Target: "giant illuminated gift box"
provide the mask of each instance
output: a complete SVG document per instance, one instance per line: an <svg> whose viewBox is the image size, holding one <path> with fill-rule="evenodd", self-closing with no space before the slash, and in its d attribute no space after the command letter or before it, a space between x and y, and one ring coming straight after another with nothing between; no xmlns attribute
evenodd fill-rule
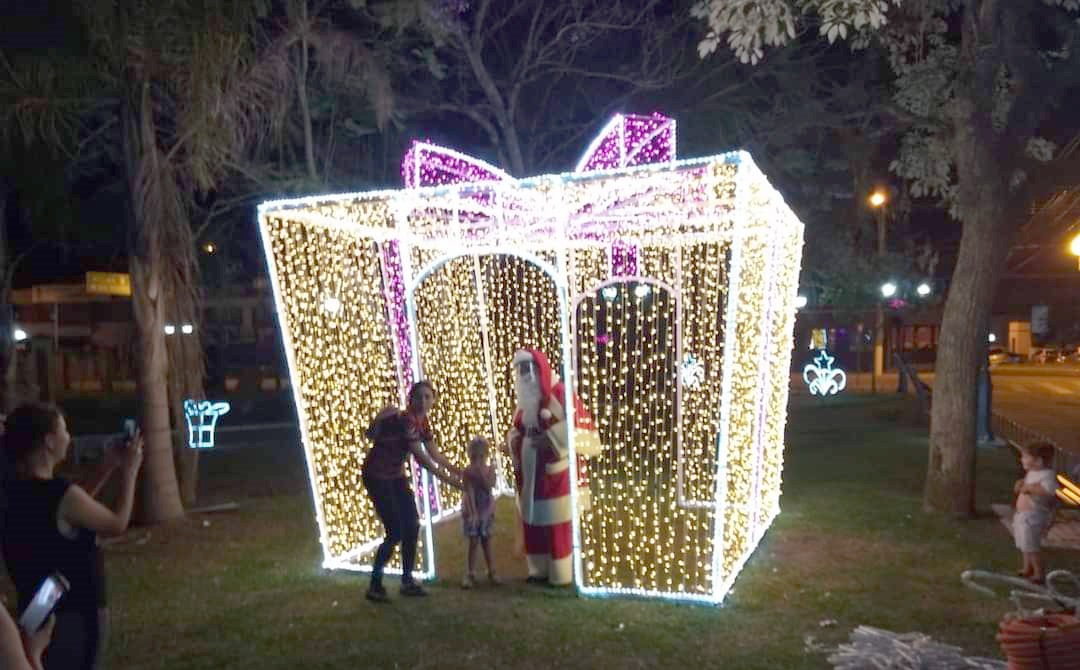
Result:
<svg viewBox="0 0 1080 670"><path fill-rule="evenodd" d="M588 463L591 505L574 503L575 583L582 594L633 594L719 603L778 512L791 347L803 226L744 151L691 160L675 160L675 122L662 116L614 116L571 173L517 179L480 160L426 143L415 143L403 160L404 189L273 201L259 206L259 219L305 447L325 567L366 571L384 531L361 484L361 462L369 445L363 434L373 416L386 405L401 404L412 381L431 379L439 394L430 420L440 449L455 463L466 464L465 447L473 435L486 435L499 445L510 426L514 402L510 359L522 347L542 349L592 414L605 449ZM423 524L417 577L432 577L435 569L432 523L457 512L461 494L412 469ZM508 492L507 462L499 455L500 492Z"/></svg>

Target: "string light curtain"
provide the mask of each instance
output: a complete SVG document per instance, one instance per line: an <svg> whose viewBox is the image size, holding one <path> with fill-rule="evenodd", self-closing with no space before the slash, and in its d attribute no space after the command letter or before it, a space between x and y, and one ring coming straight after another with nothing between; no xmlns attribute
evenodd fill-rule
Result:
<svg viewBox="0 0 1080 670"><path fill-rule="evenodd" d="M294 388L326 567L367 571L383 531L360 484L359 465L367 446L361 432L379 408L402 401L409 381L430 378L440 393L431 421L440 450L463 465L467 442L478 433L500 444L510 426L514 402L511 357L518 348L541 348L593 417L605 449L588 461L588 505L575 494L575 583L581 594L646 596L719 603L779 510L791 343L803 227L744 151L694 160L675 160L675 122L655 116L616 116L589 147L575 172L517 180L483 161L424 142L415 144L402 163L407 189L265 202L259 209L259 220ZM432 524L459 511L461 495L412 470L424 527L419 577L434 576ZM501 493L510 492L509 462L497 455Z"/></svg>

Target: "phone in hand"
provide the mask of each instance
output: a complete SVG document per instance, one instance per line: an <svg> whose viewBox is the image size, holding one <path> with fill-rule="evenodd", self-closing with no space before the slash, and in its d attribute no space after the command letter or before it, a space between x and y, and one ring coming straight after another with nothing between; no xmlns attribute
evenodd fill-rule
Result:
<svg viewBox="0 0 1080 670"><path fill-rule="evenodd" d="M135 419L129 418L124 420L122 433L125 439L128 440L132 439L135 435L136 431L136 424Z"/></svg>
<svg viewBox="0 0 1080 670"><path fill-rule="evenodd" d="M28 634L36 633L48 620L65 594L70 590L70 583L59 573L54 573L45 578L39 587L30 603L20 616L19 621L20 628Z"/></svg>

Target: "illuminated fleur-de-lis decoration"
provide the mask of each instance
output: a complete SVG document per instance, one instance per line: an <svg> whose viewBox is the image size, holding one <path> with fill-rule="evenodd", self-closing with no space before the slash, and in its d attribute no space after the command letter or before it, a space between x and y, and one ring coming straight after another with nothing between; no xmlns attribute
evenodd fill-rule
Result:
<svg viewBox="0 0 1080 670"><path fill-rule="evenodd" d="M803 371L803 379L808 386L811 394L824 397L840 393L846 386L846 373L841 369L832 367L835 358L827 353L823 348L813 362L806 365Z"/></svg>
<svg viewBox="0 0 1080 670"><path fill-rule="evenodd" d="M690 388L696 388L705 382L706 376L705 368L702 362L692 353L687 353L684 357L681 373L683 386Z"/></svg>
<svg viewBox="0 0 1080 670"><path fill-rule="evenodd" d="M199 401L188 399L183 404L185 416L189 434L189 448L213 448L215 443L215 431L217 422L220 417L229 412L231 408L229 402L212 402L204 400Z"/></svg>
<svg viewBox="0 0 1080 670"><path fill-rule="evenodd" d="M1067 476L1063 474L1058 474L1057 479L1061 487L1057 489L1056 494L1059 499L1071 506L1080 506L1080 485L1074 482Z"/></svg>

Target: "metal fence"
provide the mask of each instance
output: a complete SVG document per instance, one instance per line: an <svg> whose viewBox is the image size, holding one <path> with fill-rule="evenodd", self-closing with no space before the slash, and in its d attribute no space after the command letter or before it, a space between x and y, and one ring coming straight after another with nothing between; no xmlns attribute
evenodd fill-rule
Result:
<svg viewBox="0 0 1080 670"><path fill-rule="evenodd" d="M1059 472L1073 472L1080 464L1080 454L1072 450L1061 448L1057 441L1035 430L994 411L991 418L991 429L995 435L1009 442L1014 448L1034 442L1046 442L1055 446L1056 450L1056 458L1055 469Z"/></svg>

